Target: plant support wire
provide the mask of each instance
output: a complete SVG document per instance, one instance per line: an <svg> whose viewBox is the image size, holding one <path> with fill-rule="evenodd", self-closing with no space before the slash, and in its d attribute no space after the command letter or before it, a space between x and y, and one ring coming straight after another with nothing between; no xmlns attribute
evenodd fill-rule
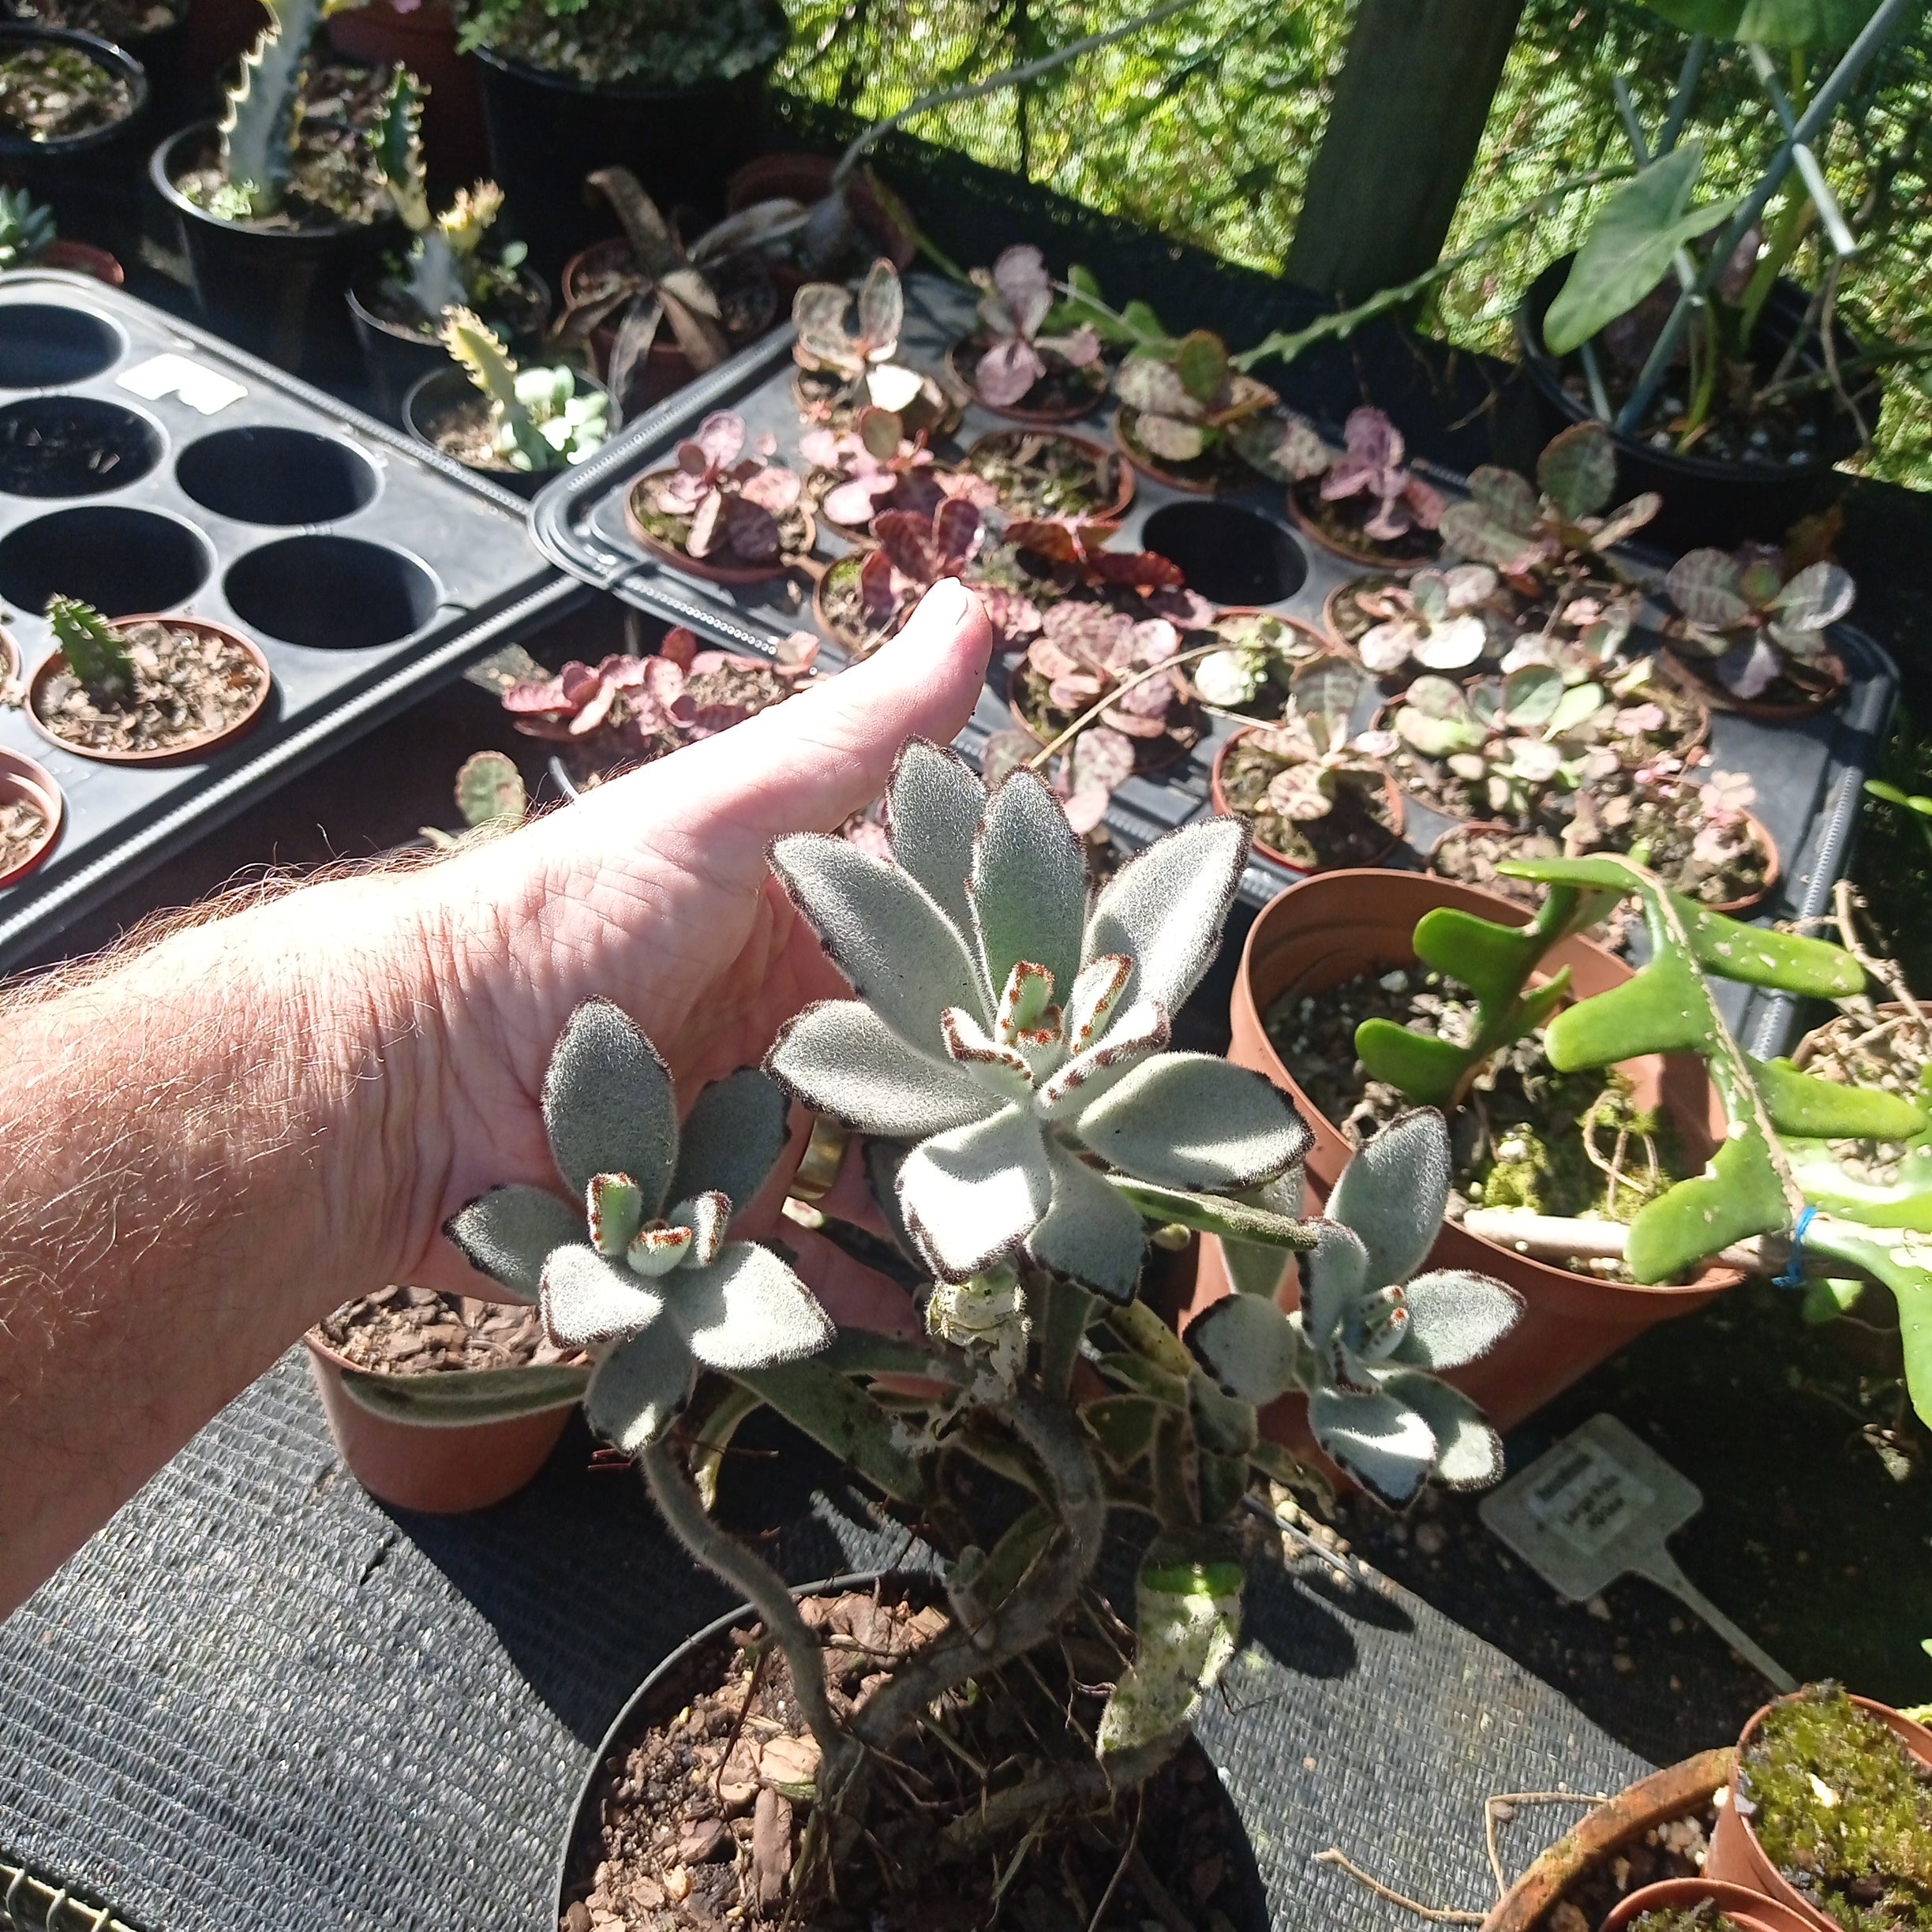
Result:
<svg viewBox="0 0 1932 1932"><path fill-rule="evenodd" d="M66 1886L58 1886L5 1855L0 1855L0 1932L134 1932L109 1906L96 1906L76 1896Z"/></svg>
<svg viewBox="0 0 1932 1932"><path fill-rule="evenodd" d="M1809 191L1814 174L1823 185L1810 148L1862 71L1899 25L1922 9L1926 0L1884 0L1795 122L1780 89L1771 95L1786 137L1768 168L1734 215L1690 287L1683 290L1613 427L1621 433L1633 433L1657 395L1694 310L1706 300L1709 290L1795 166ZM1682 129L1685 92L1682 80L1669 113L1666 131ZM1827 187L1820 213L1837 207ZM1694 82L1697 69L1687 58L1683 78ZM1752 48L1754 66L1763 50ZM1799 159L1802 154L1810 163L1809 171Z"/></svg>

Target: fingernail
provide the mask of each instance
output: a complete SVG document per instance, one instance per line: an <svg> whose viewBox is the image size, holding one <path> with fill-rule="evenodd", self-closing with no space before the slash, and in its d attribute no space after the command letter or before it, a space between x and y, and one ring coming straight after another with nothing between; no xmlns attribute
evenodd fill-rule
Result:
<svg viewBox="0 0 1932 1932"><path fill-rule="evenodd" d="M968 613L971 595L964 583L957 577L947 577L934 584L924 595L915 616L928 624L955 627Z"/></svg>

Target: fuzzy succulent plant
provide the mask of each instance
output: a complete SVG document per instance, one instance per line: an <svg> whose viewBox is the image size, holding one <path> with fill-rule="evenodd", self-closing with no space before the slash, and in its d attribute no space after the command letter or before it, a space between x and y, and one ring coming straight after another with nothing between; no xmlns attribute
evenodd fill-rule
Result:
<svg viewBox="0 0 1932 1932"><path fill-rule="evenodd" d="M1486 1486L1501 1474L1501 1443L1479 1408L1438 1374L1483 1356L1515 1325L1523 1304L1515 1291L1488 1276L1458 1269L1420 1271L1436 1240L1446 1207L1451 1173L1448 1133L1440 1113L1418 1109L1387 1125L1357 1152L1335 1183L1314 1249L1305 1257L1298 1308L1287 1313L1277 1304L1284 1260L1279 1251L1251 1248L1233 1264L1262 1292L1237 1293L1208 1308L1185 1331L1189 1347L1226 1395L1259 1407L1294 1391L1307 1395L1309 1425L1319 1445L1344 1470L1392 1506L1409 1502L1431 1473L1451 1488Z"/></svg>
<svg viewBox="0 0 1932 1932"><path fill-rule="evenodd" d="M961 760L920 740L903 751L887 792L890 863L834 839L800 834L773 847L773 867L859 997L810 1006L783 1030L767 1069L803 1100L867 1133L910 1144L895 1185L902 1222L937 1277L956 1283L1024 1258L1119 1303L1133 1297L1147 1244L1142 1219L1115 1176L1156 1188L1221 1193L1259 1186L1297 1165L1309 1141L1306 1126L1269 1084L1215 1057L1168 1051L1173 1017L1210 964L1249 851L1245 829L1225 819L1181 829L1129 862L1088 907L1085 858L1059 804L1036 775L1016 771L989 794Z"/></svg>
<svg viewBox="0 0 1932 1932"><path fill-rule="evenodd" d="M1440 492L1407 466L1405 438L1384 413L1366 405L1352 410L1344 425L1344 450L1331 458L1320 474L1320 494L1324 501L1336 503L1365 499L1371 510L1362 533L1376 542L1394 542L1416 530L1432 531L1440 525L1445 507Z"/></svg>
<svg viewBox="0 0 1932 1932"><path fill-rule="evenodd" d="M796 473L770 460L776 452L776 440L766 435L747 455L747 426L741 416L716 410L705 417L695 435L677 444L675 466L651 485L653 506L666 515L690 522L686 547L694 558L718 556L754 564L776 560L782 552L782 537L779 519L799 503L803 484Z"/></svg>
<svg viewBox="0 0 1932 1932"><path fill-rule="evenodd" d="M472 310L457 307L445 313L441 337L449 352L489 399L495 451L511 469L539 473L582 461L602 445L608 432L608 399L600 390L578 395L576 373L566 366L520 369L493 331Z"/></svg>
<svg viewBox="0 0 1932 1932"><path fill-rule="evenodd" d="M35 201L26 189L0 186L0 271L29 266L37 260L57 239L55 218L51 208Z"/></svg>
<svg viewBox="0 0 1932 1932"><path fill-rule="evenodd" d="M1210 331L1199 329L1178 340L1131 354L1114 372L1114 388L1129 414L1123 431L1158 460L1182 463L1195 462L1230 443L1238 424L1272 406L1279 399L1265 384L1231 368L1225 343Z"/></svg>
<svg viewBox="0 0 1932 1932"><path fill-rule="evenodd" d="M1357 594L1357 608L1378 619L1356 646L1363 662L1371 671L1386 676L1400 673L1412 665L1428 671L1444 672L1466 668L1478 661L1489 646L1491 632L1485 613L1498 587L1497 573L1484 565L1465 564L1443 570L1420 570L1405 584L1391 583Z"/></svg>
<svg viewBox="0 0 1932 1932"><path fill-rule="evenodd" d="M1614 444L1605 425L1593 421L1574 425L1552 440L1539 455L1535 485L1515 470L1490 465L1481 466L1470 474L1470 500L1447 507L1440 522L1443 537L1465 557L1492 565L1512 578L1533 579L1607 551L1653 521L1662 506L1657 492L1643 492L1612 510L1608 507L1616 489L1616 461Z"/></svg>
<svg viewBox="0 0 1932 1932"><path fill-rule="evenodd" d="M552 1158L571 1198L522 1184L498 1188L464 1208L447 1225L448 1235L471 1263L519 1300L540 1301L547 1332L556 1346L590 1353L597 1361L584 1398L592 1427L617 1446L634 1452L657 1441L683 1407L698 1370L753 1372L814 1357L830 1345L835 1330L808 1290L770 1249L727 1237L732 1216L756 1194L786 1142L785 1099L770 1080L749 1069L703 1090L680 1129L671 1076L650 1042L619 1008L603 1001L579 1006L556 1045L544 1080L544 1117Z"/></svg>
<svg viewBox="0 0 1932 1932"><path fill-rule="evenodd" d="M1103 344L1096 331L1084 321L1060 335L1042 334L1055 306L1055 288L1040 250L1030 245L1017 245L1002 252L990 270L975 269L972 279L982 291L978 312L982 327L990 342L975 366L973 381L983 400L999 408L1016 406L1054 369L1099 373L1103 356Z"/></svg>
<svg viewBox="0 0 1932 1932"><path fill-rule="evenodd" d="M1834 561L1818 560L1793 572L1782 549L1753 545L1730 553L1717 549L1692 549L1678 560L1666 578L1664 589L1685 620L1681 642L1710 661L1713 672L1728 690L1745 700L1755 698L1781 678L1807 685L1830 682L1829 627L1850 612L1856 589L1850 574Z"/></svg>

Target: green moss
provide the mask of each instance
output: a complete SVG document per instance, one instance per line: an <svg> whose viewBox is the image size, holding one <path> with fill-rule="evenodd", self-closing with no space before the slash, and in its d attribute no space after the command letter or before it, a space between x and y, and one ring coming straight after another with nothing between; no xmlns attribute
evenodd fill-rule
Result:
<svg viewBox="0 0 1932 1932"><path fill-rule="evenodd" d="M1501 1081L1488 1099L1495 1161L1481 1177L1484 1207L1522 1208L1538 1214L1627 1220L1683 1174L1683 1163L1668 1120L1632 1105L1628 1084L1619 1073L1562 1075L1550 1073L1539 1055L1516 1091ZM1619 1133L1627 1135L1613 1200L1607 1173L1593 1161L1574 1126L1594 1109L1594 1144L1606 1159L1613 1159ZM1646 1143L1657 1151L1657 1171L1652 1171Z"/></svg>
<svg viewBox="0 0 1932 1932"><path fill-rule="evenodd" d="M1746 1756L1741 1784L1756 1812L1752 1822L1769 1862L1847 1932L1932 1932L1932 1773L1918 1764L1887 1725L1854 1705L1840 1687L1822 1684L1773 1708Z"/></svg>
<svg viewBox="0 0 1932 1932"><path fill-rule="evenodd" d="M1631 1923L1631 1932L1739 1932L1735 1922L1719 1911L1713 1902L1706 1899L1686 1909L1669 1908L1645 1912Z"/></svg>

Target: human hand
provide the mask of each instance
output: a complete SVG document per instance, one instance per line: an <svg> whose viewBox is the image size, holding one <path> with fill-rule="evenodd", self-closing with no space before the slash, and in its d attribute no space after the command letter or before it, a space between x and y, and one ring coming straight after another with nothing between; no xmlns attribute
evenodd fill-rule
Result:
<svg viewBox="0 0 1932 1932"><path fill-rule="evenodd" d="M610 998L638 1022L666 1058L686 1105L705 1083L761 1059L779 1024L808 1002L850 991L768 869L769 844L787 831L830 831L882 791L897 751L910 735L948 743L967 721L983 682L993 635L976 600L951 579L930 591L904 630L865 662L724 733L609 784L504 840L466 851L411 882L424 893L425 983L417 994L408 1158L415 1169L400 1215L395 1278L474 1293L487 1289L440 1232L449 1215L489 1187L513 1181L557 1186L538 1106L545 1065L570 1013L586 998ZM883 1278L841 1266L830 1245L789 1226L783 1236L837 1318L889 1327L903 1316L903 1297L883 1294ZM769 1230L783 1185L769 1189L739 1224L748 1232ZM784 1174L795 1166L810 1123L799 1110ZM850 1164L833 1208L856 1199Z"/></svg>

